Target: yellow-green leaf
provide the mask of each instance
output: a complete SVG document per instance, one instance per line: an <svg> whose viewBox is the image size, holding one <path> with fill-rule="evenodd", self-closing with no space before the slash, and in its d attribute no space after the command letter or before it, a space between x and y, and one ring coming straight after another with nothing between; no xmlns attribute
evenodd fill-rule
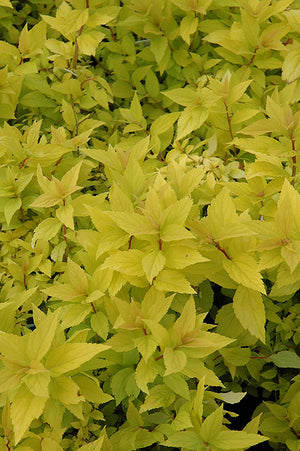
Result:
<svg viewBox="0 0 300 451"><path fill-rule="evenodd" d="M52 349L49 354L46 363L46 368L50 370L51 374L54 376L59 376L65 373L67 373L79 367L84 363L91 359L99 353L104 351L110 347L102 344L84 343L67 343Z"/></svg>
<svg viewBox="0 0 300 451"><path fill-rule="evenodd" d="M171 347L166 347L163 354L166 370L164 374L164 376L166 376L170 374L179 372L185 367L187 360L185 353L181 351L176 349L172 349Z"/></svg>
<svg viewBox="0 0 300 451"><path fill-rule="evenodd" d="M43 411L47 398L45 397L36 396L27 389L25 385L21 385L14 397L11 408L11 414L13 426L15 434L15 444L19 443L27 429L28 429L33 419L39 418Z"/></svg>
<svg viewBox="0 0 300 451"><path fill-rule="evenodd" d="M257 291L242 285L239 285L234 296L233 301L233 305L235 314L238 319L244 328L248 330L253 335L258 338L263 342L265 342L265 312L263 300L261 294Z"/></svg>
<svg viewBox="0 0 300 451"><path fill-rule="evenodd" d="M151 285L153 278L157 276L159 272L163 269L165 265L166 259L164 255L161 250L155 250L146 255L142 260L142 267L146 275L148 281Z"/></svg>

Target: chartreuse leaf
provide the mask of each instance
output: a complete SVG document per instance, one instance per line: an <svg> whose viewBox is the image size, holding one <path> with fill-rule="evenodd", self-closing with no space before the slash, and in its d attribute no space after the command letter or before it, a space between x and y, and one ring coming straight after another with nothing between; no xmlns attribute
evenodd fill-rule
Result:
<svg viewBox="0 0 300 451"><path fill-rule="evenodd" d="M164 361L166 368L166 372L165 370L164 376L166 376L170 374L179 372L185 367L187 360L185 353L181 351L176 349L172 349L171 347L166 347L163 354Z"/></svg>
<svg viewBox="0 0 300 451"><path fill-rule="evenodd" d="M190 393L188 385L183 376L177 373L175 374L164 375L163 380L166 385L170 388L177 394L188 400L190 400Z"/></svg>
<svg viewBox="0 0 300 451"><path fill-rule="evenodd" d="M102 447L104 440L104 436L102 436L95 440L90 443L85 444L79 448L78 449L78 450L83 451L95 451L96 449L100 450L104 449Z"/></svg>
<svg viewBox="0 0 300 451"><path fill-rule="evenodd" d="M13 8L9 0L0 0L0 6L9 7L9 8Z"/></svg>
<svg viewBox="0 0 300 451"><path fill-rule="evenodd" d="M20 207L21 207L22 203L22 202L20 198L11 198L6 201L4 208L4 213L5 219L8 225L9 225L13 216Z"/></svg>
<svg viewBox="0 0 300 451"><path fill-rule="evenodd" d="M81 343L66 343L63 345L61 345L51 350L48 355L45 366L50 372L52 376L59 376L63 374L67 373L77 368L101 352L102 352L109 348L109 346L103 344Z"/></svg>
<svg viewBox="0 0 300 451"><path fill-rule="evenodd" d="M44 220L35 228L31 243L33 249L35 245L37 240L41 239L49 241L57 235L61 227L61 223L58 219L54 218L48 218Z"/></svg>
<svg viewBox="0 0 300 451"><path fill-rule="evenodd" d="M91 326L94 331L102 338L106 341L107 337L109 329L109 325L108 320L106 316L103 312L98 312L92 316L91 319Z"/></svg>
<svg viewBox="0 0 300 451"><path fill-rule="evenodd" d="M176 432L169 437L167 441L163 442L163 445L166 446L175 448L182 447L180 448L196 451L200 449L201 449L202 442L204 447L204 443L201 440L198 434L197 434L193 431L178 431L180 432Z"/></svg>
<svg viewBox="0 0 300 451"><path fill-rule="evenodd" d="M154 250L156 251L152 251L148 254L142 259L142 267L145 273L147 279L150 284L152 283L154 277L156 277L160 271L164 268L166 262L166 258L162 252L161 250Z"/></svg>
<svg viewBox="0 0 300 451"><path fill-rule="evenodd" d="M243 448L247 448L251 447L268 440L268 438L260 435L249 433L242 431L220 431L218 435L214 438L209 441L210 445L211 445L219 449L226 450L230 450Z"/></svg>
<svg viewBox="0 0 300 451"><path fill-rule="evenodd" d="M163 291L172 291L180 293L187 293L192 294L195 292L188 281L183 275L183 274L178 271L169 269L163 269L158 275L155 280L153 285L154 285L156 289Z"/></svg>
<svg viewBox="0 0 300 451"><path fill-rule="evenodd" d="M171 305L174 295L169 296L165 296L165 295L162 291L158 291L153 285L147 292L142 302L142 312L143 318L148 319L159 322L168 311Z"/></svg>
<svg viewBox="0 0 300 451"><path fill-rule="evenodd" d="M136 368L135 373L135 379L138 387L144 392L148 394L149 393L148 384L153 382L158 374L159 372L159 367L157 363L154 359L150 357L147 361L143 358L141 359Z"/></svg>
<svg viewBox="0 0 300 451"><path fill-rule="evenodd" d="M225 393L221 393L217 396L226 403L231 404L235 404L240 402L246 395L246 393L232 392L229 392Z"/></svg>
<svg viewBox="0 0 300 451"><path fill-rule="evenodd" d="M14 397L11 407L11 412L12 422L14 430L15 436L15 444L19 443L27 429L30 425L33 419L39 418L43 411L47 398L45 397L36 396L25 387L25 385L21 385Z"/></svg>
<svg viewBox="0 0 300 451"><path fill-rule="evenodd" d="M94 403L105 403L113 399L112 396L106 393L100 388L98 379L90 375L86 374L80 374L72 377L73 381L80 387L80 392L85 398L87 400Z"/></svg>
<svg viewBox="0 0 300 451"><path fill-rule="evenodd" d="M42 319L34 331L29 335L27 347L27 355L33 360L40 361L46 354L49 350L53 341L58 323L59 309L56 312Z"/></svg>
<svg viewBox="0 0 300 451"><path fill-rule="evenodd" d="M62 375L57 377L52 378L49 386L49 390L51 398L56 400L66 405L72 404L77 404L84 400L83 396L79 394L79 388L77 384L69 377Z"/></svg>
<svg viewBox="0 0 300 451"><path fill-rule="evenodd" d="M234 312L243 327L249 331L253 335L259 339L264 343L265 341L265 332L264 328L265 322L265 312L263 300L261 295L259 292L241 285L239 285L237 289L233 298L233 304Z"/></svg>
<svg viewBox="0 0 300 451"><path fill-rule="evenodd" d="M145 335L135 339L135 343L138 350L145 360L147 362L149 358L149 357L153 355L158 345L158 344L152 335Z"/></svg>
<svg viewBox="0 0 300 451"><path fill-rule="evenodd" d="M190 419L193 425L196 432L200 434L202 424L203 406L203 400L205 388L204 387L205 376L199 380L197 387L196 394L193 400L192 409L190 417Z"/></svg>
<svg viewBox="0 0 300 451"><path fill-rule="evenodd" d="M146 412L146 411L161 407L165 408L168 407L175 401L176 397L175 393L166 385L159 384L150 389L149 393L146 397L145 401L140 409L140 413Z"/></svg>
<svg viewBox="0 0 300 451"><path fill-rule="evenodd" d="M180 316L176 321L174 325L174 330L178 336L179 340L182 341L184 337L194 330L195 329L196 315L195 304L194 300L192 296L190 296L188 300L185 304L182 312Z"/></svg>
<svg viewBox="0 0 300 451"><path fill-rule="evenodd" d="M201 427L200 433L200 437L204 440L203 441L209 444L216 436L218 436L221 431L223 427L222 425L223 417L223 406L220 406L220 407L210 414L204 421Z"/></svg>
<svg viewBox="0 0 300 451"><path fill-rule="evenodd" d="M247 254L240 254L235 257L231 259L224 260L223 265L224 268L230 277L236 282L242 285L246 288L250 290L256 290L261 293L265 294L265 290L260 273L258 271L258 265L254 258Z"/></svg>

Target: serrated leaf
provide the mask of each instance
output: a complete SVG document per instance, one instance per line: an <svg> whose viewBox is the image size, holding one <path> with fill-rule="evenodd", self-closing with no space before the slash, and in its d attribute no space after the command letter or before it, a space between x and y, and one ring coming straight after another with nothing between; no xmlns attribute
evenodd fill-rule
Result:
<svg viewBox="0 0 300 451"><path fill-rule="evenodd" d="M253 446L254 446L267 440L266 437L255 434L247 433L243 431L222 431L214 438L212 438L209 442L210 445L214 446L219 449L226 450L231 450L243 448L247 448Z"/></svg>
<svg viewBox="0 0 300 451"><path fill-rule="evenodd" d="M164 269L159 273L154 282L154 286L159 290L164 291L172 291L180 293L186 293L191 294L195 293L194 289L192 288L190 284L184 276L179 271L168 269Z"/></svg>
<svg viewBox="0 0 300 451"><path fill-rule="evenodd" d="M146 335L135 339L135 343L138 350L145 360L147 362L149 358L155 351L158 345L156 341L152 335Z"/></svg>
<svg viewBox="0 0 300 451"><path fill-rule="evenodd" d="M147 279L150 284L152 283L154 276L155 278L164 267L165 265L166 259L164 255L161 250L155 250L146 255L142 260L142 267L146 275Z"/></svg>
<svg viewBox="0 0 300 451"><path fill-rule="evenodd" d="M150 389L149 393L146 397L144 404L140 407L140 413L146 412L146 411L161 407L169 407L174 401L176 397L174 393L170 388L165 385L157 385Z"/></svg>
<svg viewBox="0 0 300 451"><path fill-rule="evenodd" d="M22 385L18 390L15 396L11 406L11 414L12 420L15 436L15 444L19 443L28 427L29 427L33 419L39 418L43 411L46 401L47 397L41 397L34 395L27 389L25 385Z"/></svg>
<svg viewBox="0 0 300 451"><path fill-rule="evenodd" d="M217 396L221 399L226 403L230 404L234 404L238 403L245 397L247 393L242 393L236 392L230 391L232 392L222 393L221 393Z"/></svg>
<svg viewBox="0 0 300 451"><path fill-rule="evenodd" d="M68 205L60 207L60 208L56 210L56 215L59 220L67 227L72 228L70 229L74 230L74 219L73 221L74 210L73 206L70 204L68 204Z"/></svg>
<svg viewBox="0 0 300 451"><path fill-rule="evenodd" d="M50 371L53 376L59 376L65 373L67 373L79 367L84 363L91 359L99 353L104 351L110 347L102 344L86 343L67 343L53 349L49 352L45 366Z"/></svg>
<svg viewBox="0 0 300 451"><path fill-rule="evenodd" d="M169 437L167 441L163 442L164 447L165 446L172 447L175 449L179 447L190 450L195 451L199 450L199 446L201 446L201 442L198 434L197 434L193 431L178 431L180 432L176 432Z"/></svg>
<svg viewBox="0 0 300 451"><path fill-rule="evenodd" d="M21 208L22 202L20 198L12 198L7 200L4 206L4 214L7 225L9 225L11 220L16 211Z"/></svg>
<svg viewBox="0 0 300 451"><path fill-rule="evenodd" d="M177 394L188 400L190 400L190 393L188 385L183 376L177 373L178 374L174 374L164 375L163 380L166 385L170 388Z"/></svg>
<svg viewBox="0 0 300 451"><path fill-rule="evenodd" d="M280 352L273 354L270 358L270 359L277 367L282 368L293 368L300 369L300 357L295 353L291 351L280 351Z"/></svg>
<svg viewBox="0 0 300 451"><path fill-rule="evenodd" d="M230 260L226 259L223 263L223 267L231 278L236 282L240 284L249 289L256 290L261 293L265 294L265 290L260 273L258 271L258 265L254 258L249 255L245 254L241 254Z"/></svg>
<svg viewBox="0 0 300 451"><path fill-rule="evenodd" d="M91 319L91 326L92 328L97 334L98 335L106 341L107 337L109 329L109 325L108 320L106 316L103 312L98 312L92 316Z"/></svg>
<svg viewBox="0 0 300 451"><path fill-rule="evenodd" d="M58 219L54 218L48 218L44 220L36 227L34 231L32 240L31 242L31 246L34 247L37 240L41 239L44 240L49 241L54 237L56 236L59 231L61 227L61 223Z"/></svg>
<svg viewBox="0 0 300 451"><path fill-rule="evenodd" d="M166 368L166 372L165 370L164 376L175 373L179 372L185 367L187 360L185 353L181 351L176 349L172 349L171 347L166 347L163 354L164 361Z"/></svg>
<svg viewBox="0 0 300 451"><path fill-rule="evenodd" d="M261 294L257 291L251 289L241 285L239 285L237 289L233 298L233 304L234 312L243 327L249 331L253 335L258 338L264 343L265 341L265 312L263 300Z"/></svg>
<svg viewBox="0 0 300 451"><path fill-rule="evenodd" d="M135 375L135 379L138 387L144 392L148 394L149 392L148 388L148 384L153 382L158 374L159 370L158 366L155 361L155 360L151 358L152 359L149 358L147 363L143 357L138 364L136 368Z"/></svg>

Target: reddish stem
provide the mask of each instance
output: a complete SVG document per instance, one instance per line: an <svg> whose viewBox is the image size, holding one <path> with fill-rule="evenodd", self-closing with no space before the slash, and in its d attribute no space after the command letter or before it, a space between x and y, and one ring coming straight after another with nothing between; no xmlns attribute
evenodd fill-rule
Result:
<svg viewBox="0 0 300 451"><path fill-rule="evenodd" d="M93 302L91 302L91 305L94 313L96 314L96 309Z"/></svg>
<svg viewBox="0 0 300 451"><path fill-rule="evenodd" d="M253 54L250 60L246 66L247 67L249 67L253 62L257 52L258 48L258 46L256 46L254 50Z"/></svg>
<svg viewBox="0 0 300 451"><path fill-rule="evenodd" d="M128 249L131 249L132 239L133 239L133 235L131 235L129 239L128 245Z"/></svg>
<svg viewBox="0 0 300 451"><path fill-rule="evenodd" d="M162 241L159 235L158 245L159 243L159 250L162 250Z"/></svg>
<svg viewBox="0 0 300 451"><path fill-rule="evenodd" d="M228 255L226 251L222 248L220 246L219 242L215 242L214 240L214 243L219 251L221 251L225 256L228 260L232 260L231 259Z"/></svg>
<svg viewBox="0 0 300 451"><path fill-rule="evenodd" d="M250 359L266 359L271 357L274 353L272 353L266 356L251 356Z"/></svg>
<svg viewBox="0 0 300 451"><path fill-rule="evenodd" d="M163 358L163 355L161 355L157 357L156 356L155 361L157 361Z"/></svg>
<svg viewBox="0 0 300 451"><path fill-rule="evenodd" d="M117 42L117 38L112 29L109 25L108 28L110 31L112 38L114 42Z"/></svg>
<svg viewBox="0 0 300 451"><path fill-rule="evenodd" d="M25 220L24 212L22 206L20 206L19 211L20 211L21 219L23 223L27 220Z"/></svg>
<svg viewBox="0 0 300 451"><path fill-rule="evenodd" d="M22 169L23 168L25 164L28 159L28 157L26 157L22 162L20 166L19 165L19 169Z"/></svg>

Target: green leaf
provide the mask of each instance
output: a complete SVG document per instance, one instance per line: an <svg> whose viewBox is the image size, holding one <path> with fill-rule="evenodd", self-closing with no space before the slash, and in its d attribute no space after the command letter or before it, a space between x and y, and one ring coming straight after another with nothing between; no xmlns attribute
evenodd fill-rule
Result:
<svg viewBox="0 0 300 451"><path fill-rule="evenodd" d="M224 359L225 363L236 366L243 366L247 364L249 362L251 354L251 350L249 348L235 347L229 347L231 348L227 348L220 350L220 352Z"/></svg>
<svg viewBox="0 0 300 451"><path fill-rule="evenodd" d="M265 312L263 300L261 294L257 291L255 291L240 284L237 289L233 298L233 304L234 312L243 327L249 331L253 335L258 338L264 343L265 341Z"/></svg>
<svg viewBox="0 0 300 451"><path fill-rule="evenodd" d="M270 359L277 367L282 368L293 368L300 369L300 357L295 353L291 351L281 351L272 355Z"/></svg>
<svg viewBox="0 0 300 451"><path fill-rule="evenodd" d="M7 225L9 225L12 218L16 211L21 207L22 203L22 202L20 198L12 198L6 201L4 208L4 214Z"/></svg>
<svg viewBox="0 0 300 451"><path fill-rule="evenodd" d="M126 415L127 420L132 427L136 427L138 428L144 425L144 422L140 414L132 402L129 402L129 403Z"/></svg>
<svg viewBox="0 0 300 451"><path fill-rule="evenodd" d="M121 401L127 397L131 397L133 394L131 391L130 387L128 386L128 382L130 382L132 376L134 379L134 370L131 368L124 368L117 373L112 377L111 384L112 393L115 398L116 404L120 404ZM133 390L136 388L132 386Z"/></svg>

